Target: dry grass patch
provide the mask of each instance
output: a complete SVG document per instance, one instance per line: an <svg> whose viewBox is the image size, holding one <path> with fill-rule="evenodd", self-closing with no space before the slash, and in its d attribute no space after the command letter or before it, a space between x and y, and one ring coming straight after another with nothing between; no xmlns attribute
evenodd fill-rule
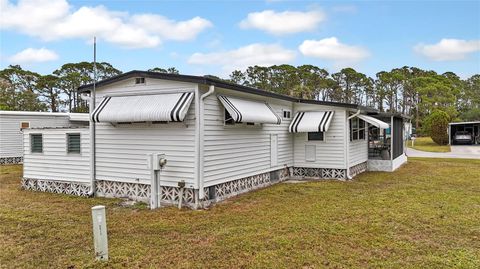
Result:
<svg viewBox="0 0 480 269"><path fill-rule="evenodd" d="M450 152L451 150L450 145L440 145L436 143L429 137L417 137L414 142L414 146L412 148L412 141L410 140L407 141L407 147L422 151L431 152Z"/></svg>
<svg viewBox="0 0 480 269"><path fill-rule="evenodd" d="M410 159L409 163L394 173L364 173L351 182L323 181L294 184L280 184L234 198L206 210L196 211L168 208L152 211L141 207L129 208L119 206L119 199L94 199L19 190L20 166L2 166L0 182L0 266L8 268L82 268L86 267L115 268L247 268L316 268L320 267L349 268L379 267L384 268L478 268L480 264L480 175L480 160ZM98 204L106 204L109 233L110 261L106 263L94 262L93 255L90 208Z"/></svg>

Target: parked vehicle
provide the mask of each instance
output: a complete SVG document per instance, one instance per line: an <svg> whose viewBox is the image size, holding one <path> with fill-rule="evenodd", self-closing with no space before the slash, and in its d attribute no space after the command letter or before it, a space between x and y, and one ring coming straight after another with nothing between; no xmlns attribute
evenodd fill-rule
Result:
<svg viewBox="0 0 480 269"><path fill-rule="evenodd" d="M456 131L454 138L454 142L458 144L471 144L473 141L472 135L469 132L465 131L458 131L457 133Z"/></svg>

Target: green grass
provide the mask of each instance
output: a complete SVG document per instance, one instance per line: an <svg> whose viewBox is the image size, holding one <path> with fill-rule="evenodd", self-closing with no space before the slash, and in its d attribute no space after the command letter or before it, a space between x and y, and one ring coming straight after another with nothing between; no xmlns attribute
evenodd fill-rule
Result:
<svg viewBox="0 0 480 269"><path fill-rule="evenodd" d="M141 207L127 208L120 206L117 199L85 198L20 190L21 166L2 166L0 182L0 267L11 268L235 268L479 268L480 264L480 160L412 159L395 173L372 172L361 174L351 182L321 181L292 184L282 183L228 200L209 209L196 211L165 208L153 211ZM110 259L107 263L94 262L90 208L98 204L107 205L107 211Z"/></svg>
<svg viewBox="0 0 480 269"><path fill-rule="evenodd" d="M407 146L414 149L422 151L433 152L450 152L451 150L449 145L439 145L433 141L430 137L417 137L414 142L414 147L412 147L412 142L410 139L407 143Z"/></svg>

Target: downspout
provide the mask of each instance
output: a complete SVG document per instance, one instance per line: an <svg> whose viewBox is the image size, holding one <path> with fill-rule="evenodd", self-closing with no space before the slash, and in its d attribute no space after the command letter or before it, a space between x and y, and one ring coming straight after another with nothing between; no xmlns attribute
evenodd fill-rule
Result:
<svg viewBox="0 0 480 269"><path fill-rule="evenodd" d="M361 110L356 110L358 111L354 114L348 117L346 122L345 139L345 144L346 152L345 150L346 164L346 175L347 179L351 180L353 178L350 176L349 157L350 135L349 133L350 129L350 122L349 124L350 119L351 119L358 116L361 112Z"/></svg>
<svg viewBox="0 0 480 269"><path fill-rule="evenodd" d="M97 78L96 61L96 38L94 38L94 72L93 89L90 95L89 110L89 127L90 149L90 185L91 187L89 193L87 194L89 197L93 197L95 193L95 180L96 176L95 169L96 171L95 162L95 142L96 144L95 137L95 123L93 120L92 115L95 109L96 95L96 82Z"/></svg>
<svg viewBox="0 0 480 269"><path fill-rule="evenodd" d="M204 99L214 93L215 89L215 85L209 85L209 91L200 96L200 100L199 104L200 108L199 115L199 153L197 157L198 169L197 185L199 189L199 200L204 199L205 196L203 175L204 169L204 112Z"/></svg>

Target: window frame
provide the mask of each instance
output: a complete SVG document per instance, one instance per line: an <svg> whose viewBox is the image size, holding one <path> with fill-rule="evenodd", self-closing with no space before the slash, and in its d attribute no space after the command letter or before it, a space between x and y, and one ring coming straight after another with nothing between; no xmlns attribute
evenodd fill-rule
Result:
<svg viewBox="0 0 480 269"><path fill-rule="evenodd" d="M326 142L326 133L324 132L306 132L306 141L309 142ZM310 140L310 136L309 136L311 133L314 134L322 133L322 140L316 140L318 139L312 140Z"/></svg>
<svg viewBox="0 0 480 269"><path fill-rule="evenodd" d="M66 150L67 154L81 154L82 150L81 149L81 141L82 137L81 133L66 133ZM78 135L79 137L79 148L78 152L76 151L71 151L70 146L70 135Z"/></svg>
<svg viewBox="0 0 480 269"><path fill-rule="evenodd" d="M291 116L292 113L291 110L286 109L282 109L282 118L285 119L290 119L292 118L292 114Z"/></svg>
<svg viewBox="0 0 480 269"><path fill-rule="evenodd" d="M35 154L43 154L43 134L41 133L33 133L29 135L30 141L30 153ZM41 150L39 151L34 151L34 136L40 136L41 140Z"/></svg>
<svg viewBox="0 0 480 269"><path fill-rule="evenodd" d="M30 128L30 121L21 121L20 124L20 129L25 129ZM28 127L23 127L24 122L25 123L28 124Z"/></svg>
<svg viewBox="0 0 480 269"><path fill-rule="evenodd" d="M350 140L351 142L355 141L359 141L366 140L367 135L366 130L368 127L368 123L363 120L357 117L356 117L349 120L349 134Z"/></svg>
<svg viewBox="0 0 480 269"><path fill-rule="evenodd" d="M251 122L242 122L238 123L232 118L230 118L227 122L227 115L229 115L231 116L229 112L224 107L223 114L223 124L224 128L235 128L235 126L240 126L246 128L261 128L262 126L262 124L261 123Z"/></svg>
<svg viewBox="0 0 480 269"><path fill-rule="evenodd" d="M135 82L134 80L135 85L142 85L146 84L146 80L145 77L135 77Z"/></svg>

